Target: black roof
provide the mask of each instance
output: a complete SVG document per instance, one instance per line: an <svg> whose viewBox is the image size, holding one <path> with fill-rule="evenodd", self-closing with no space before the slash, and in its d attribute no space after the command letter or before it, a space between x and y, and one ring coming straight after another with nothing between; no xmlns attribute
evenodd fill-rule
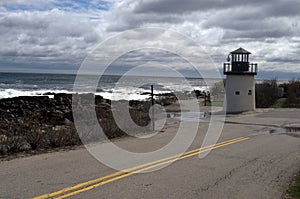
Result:
<svg viewBox="0 0 300 199"><path fill-rule="evenodd" d="M250 52L242 48L240 48L236 50L231 52L231 54L252 54Z"/></svg>

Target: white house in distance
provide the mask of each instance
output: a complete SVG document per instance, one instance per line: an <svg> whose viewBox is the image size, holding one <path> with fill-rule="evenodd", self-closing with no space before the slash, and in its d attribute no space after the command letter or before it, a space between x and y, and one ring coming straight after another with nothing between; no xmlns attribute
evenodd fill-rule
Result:
<svg viewBox="0 0 300 199"><path fill-rule="evenodd" d="M239 48L228 55L228 62L232 63L224 63L223 71L226 76L226 84L225 88L226 92L226 113L238 113L248 111L255 111L255 81L254 76L257 75L257 64L249 63L249 55L252 54L243 48Z"/></svg>

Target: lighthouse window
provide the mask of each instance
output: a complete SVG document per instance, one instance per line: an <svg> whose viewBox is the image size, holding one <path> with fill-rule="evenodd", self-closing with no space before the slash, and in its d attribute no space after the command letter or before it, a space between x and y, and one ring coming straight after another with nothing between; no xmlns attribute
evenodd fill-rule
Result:
<svg viewBox="0 0 300 199"><path fill-rule="evenodd" d="M240 91L236 91L235 94L236 95L240 95Z"/></svg>
<svg viewBox="0 0 300 199"><path fill-rule="evenodd" d="M252 90L249 90L248 95L252 95Z"/></svg>

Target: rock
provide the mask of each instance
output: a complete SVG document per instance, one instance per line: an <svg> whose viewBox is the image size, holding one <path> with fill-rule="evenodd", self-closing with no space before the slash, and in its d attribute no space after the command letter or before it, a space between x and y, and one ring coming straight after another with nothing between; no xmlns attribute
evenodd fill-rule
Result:
<svg viewBox="0 0 300 199"><path fill-rule="evenodd" d="M96 105L104 102L105 100L102 96L98 95L96 95L95 98L95 103Z"/></svg>
<svg viewBox="0 0 300 199"><path fill-rule="evenodd" d="M54 99L56 102L56 104L61 105L65 105L67 106L73 104L71 103L72 101L72 94L59 93L54 95Z"/></svg>
<svg viewBox="0 0 300 199"><path fill-rule="evenodd" d="M177 101L177 97L175 96L169 95L171 96L162 96L155 100L156 103L161 105L163 106L167 106L172 104L176 102Z"/></svg>
<svg viewBox="0 0 300 199"><path fill-rule="evenodd" d="M51 92L47 92L42 95L55 95L57 93Z"/></svg>
<svg viewBox="0 0 300 199"><path fill-rule="evenodd" d="M65 125L69 125L73 124L73 122L66 118L65 117L65 122L64 120Z"/></svg>

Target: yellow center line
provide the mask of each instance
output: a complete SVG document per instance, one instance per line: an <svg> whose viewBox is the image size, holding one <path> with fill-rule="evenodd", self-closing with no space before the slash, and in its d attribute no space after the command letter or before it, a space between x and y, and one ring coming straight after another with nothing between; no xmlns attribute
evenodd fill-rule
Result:
<svg viewBox="0 0 300 199"><path fill-rule="evenodd" d="M34 198L35 199L43 199L56 196L57 195L62 194L69 191L73 190L92 184L102 181L106 179L110 178L126 173L131 172L137 169L164 161L171 159L173 159L179 157L181 154L180 154L165 158L155 161L151 162L141 165L131 168L121 171L117 172L92 180L82 183L69 187L63 189L49 194L45 194ZM239 137L241 138L236 138L212 145L207 146L202 148L198 148L187 152L182 154L182 155L184 155L198 151L202 149L210 148L217 145L229 142L236 140L243 139L243 137Z"/></svg>
<svg viewBox="0 0 300 199"><path fill-rule="evenodd" d="M82 183L69 187L63 189L52 193L42 195L34 198L35 199L41 199L50 198L55 196L60 195L73 190L78 189L82 187L86 187L81 189L64 195L57 198L64 198L95 188L100 186L132 175L144 171L166 164L189 157L193 156L206 151L214 149L231 144L245 140L249 139L250 138L241 137L239 138L233 139L212 145L201 148L195 149L182 154L177 155L166 158L161 159L156 161L141 165L121 171L117 172L92 180Z"/></svg>
<svg viewBox="0 0 300 199"><path fill-rule="evenodd" d="M135 174L151 169L162 165L170 163L196 155L209 150L218 148L232 144L246 140L250 138L245 138L240 140L239 140L223 144L210 148L205 149L200 151L194 152L194 153L179 157L179 158L174 159L163 162L147 167L137 170L131 173L127 173L120 176L115 177L99 183L97 184L92 185L76 191L60 196L54 199L63 199L71 196L76 195L80 193L85 192L98 187L109 183L123 178L128 177Z"/></svg>

